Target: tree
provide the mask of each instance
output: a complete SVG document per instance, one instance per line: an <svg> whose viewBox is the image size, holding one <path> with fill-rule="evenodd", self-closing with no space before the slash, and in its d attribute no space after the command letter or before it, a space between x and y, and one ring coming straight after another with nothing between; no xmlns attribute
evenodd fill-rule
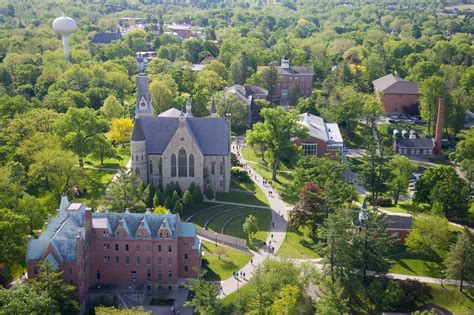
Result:
<svg viewBox="0 0 474 315"><path fill-rule="evenodd" d="M189 190L186 190L183 195L183 206L186 208L191 207L193 203L192 196L192 195Z"/></svg>
<svg viewBox="0 0 474 315"><path fill-rule="evenodd" d="M395 204L397 204L399 200L400 195L406 192L410 179L415 168L408 159L404 156L396 155L389 162L388 167L391 171L392 177L388 184L391 195L392 194Z"/></svg>
<svg viewBox="0 0 474 315"><path fill-rule="evenodd" d="M16 314L20 315L39 314L54 314L56 310L54 306L54 301L48 296L47 292L37 290L32 286L28 284L22 284L20 285L15 285L8 289L4 288L0 285L0 314L3 315Z"/></svg>
<svg viewBox="0 0 474 315"><path fill-rule="evenodd" d="M110 158L114 157L116 153L115 149L110 142L105 136L101 136L103 137L98 137L96 142L95 147L91 154L93 158L101 160L100 161L100 163L103 167L104 163L104 159L106 158Z"/></svg>
<svg viewBox="0 0 474 315"><path fill-rule="evenodd" d="M183 206L181 202L182 201L177 200L175 204L174 205L173 209L175 213L177 213L181 215L183 214Z"/></svg>
<svg viewBox="0 0 474 315"><path fill-rule="evenodd" d="M298 307L301 300L301 295L302 297L301 291L298 286L290 285L285 285L281 290L279 294L271 308L271 314L281 314L294 315L298 314Z"/></svg>
<svg viewBox="0 0 474 315"><path fill-rule="evenodd" d="M316 240L317 225L321 223L328 214L326 201L324 197L323 190L316 184L312 182L307 182L301 189L299 195L299 200L290 215L290 223L296 227L305 226L310 226L310 235L313 240Z"/></svg>
<svg viewBox="0 0 474 315"><path fill-rule="evenodd" d="M26 235L29 231L28 224L28 219L23 215L17 214L6 208L0 208L0 239L2 242L2 246L0 246L0 286L8 284L11 280L13 269L18 266L24 264Z"/></svg>
<svg viewBox="0 0 474 315"><path fill-rule="evenodd" d="M207 282L204 278L207 271L203 269L197 269L198 274L198 278L192 278L188 279L188 284L184 284L193 294L193 298L185 303L185 306L192 306L198 314L218 314L221 308L221 304L218 298L218 284L210 282Z"/></svg>
<svg viewBox="0 0 474 315"><path fill-rule="evenodd" d="M247 235L249 240L251 240L253 235L257 232L258 232L258 224L256 216L250 215L248 216L247 216L244 223L242 227L245 234Z"/></svg>
<svg viewBox="0 0 474 315"><path fill-rule="evenodd" d="M65 193L72 188L73 185L79 181L80 177L81 171L77 166L77 157L72 152L60 149L45 149L38 152L33 156L33 162L28 173L29 177L36 183L42 183L46 189L53 193L55 199L59 202L59 198Z"/></svg>
<svg viewBox="0 0 474 315"><path fill-rule="evenodd" d="M289 97L289 105L294 107L295 106L297 105L298 101L302 94L302 91L300 85L297 83L295 83L291 85L288 91Z"/></svg>
<svg viewBox="0 0 474 315"><path fill-rule="evenodd" d="M36 288L40 292L46 292L50 299L54 301L54 305L57 312L61 314L75 314L79 312L79 309L77 301L73 294L75 287L65 283L62 277L63 272L59 268L58 270L46 261L39 262L39 272L37 277L30 280L31 285Z"/></svg>
<svg viewBox="0 0 474 315"><path fill-rule="evenodd" d="M177 93L177 85L171 76L167 75L162 77L158 80L151 81L150 88L150 92L151 102L154 108L156 113L161 113L167 110L172 107L174 103L174 99Z"/></svg>
<svg viewBox="0 0 474 315"><path fill-rule="evenodd" d="M143 306L138 307L126 308L122 307L120 308L116 308L112 306L98 306L94 308L94 313L97 315L149 315L152 313L149 311L144 309Z"/></svg>
<svg viewBox="0 0 474 315"><path fill-rule="evenodd" d="M227 114L230 114L231 127L234 129L239 128L246 126L247 122L247 114L248 116L247 107L233 94L225 94L220 92L213 96L210 103L214 102L219 117L226 117Z"/></svg>
<svg viewBox="0 0 474 315"><path fill-rule="evenodd" d="M278 182L277 176L277 172L280 161L286 158L295 157L298 147L291 141L295 138L304 139L308 136L307 128L303 126L299 123L300 118L297 112L293 110L286 112L282 107L277 108L266 108L262 109L261 114L264 118L264 122L256 122L251 130L247 130L247 134L246 141L248 145L254 146L261 146L265 147L265 158L273 164L272 171L272 179Z"/></svg>
<svg viewBox="0 0 474 315"><path fill-rule="evenodd" d="M221 260L221 256L225 255L227 254L227 250L226 247L222 246L218 246L218 244L215 250L215 252L218 256L218 259Z"/></svg>
<svg viewBox="0 0 474 315"><path fill-rule="evenodd" d="M104 119L99 118L94 110L89 108L71 108L56 122L56 128L59 135L63 137L65 146L66 146L79 156L79 162L82 169L83 165L83 159L93 151L97 143L100 139L103 133L107 131L107 124Z"/></svg>
<svg viewBox="0 0 474 315"><path fill-rule="evenodd" d="M203 201L203 197L200 186L198 185L197 184L193 192L192 199L194 204L201 204Z"/></svg>
<svg viewBox="0 0 474 315"><path fill-rule="evenodd" d="M142 201L145 197L143 184L142 183L138 176L129 172L122 171L115 181L110 184L103 198L104 203L109 207L111 211L122 212L126 209L137 212L145 212L145 205Z"/></svg>
<svg viewBox="0 0 474 315"><path fill-rule="evenodd" d="M18 205L15 210L16 214L24 215L28 219L29 231L31 233L35 230L39 229L43 226L44 222L47 217L47 210L41 199L31 195L24 193L21 199L18 200Z"/></svg>
<svg viewBox="0 0 474 315"><path fill-rule="evenodd" d="M435 216L428 217L420 217L415 219L412 230L408 235L405 243L410 251L419 254L435 259L439 261L445 256L449 248L449 243L451 234L448 228L448 222L446 218Z"/></svg>
<svg viewBox="0 0 474 315"><path fill-rule="evenodd" d="M110 131L108 133L108 137L116 144L127 143L130 141L132 129L133 129L133 122L131 119L127 118L114 118L116 119L112 119Z"/></svg>
<svg viewBox="0 0 474 315"><path fill-rule="evenodd" d="M230 66L230 73L231 81L235 84L244 84L246 80L250 75L250 62L247 53L243 51L241 51L239 56L235 58L231 65Z"/></svg>
<svg viewBox="0 0 474 315"><path fill-rule="evenodd" d="M318 314L344 314L349 313L348 299L344 297L344 291L339 286L328 281L324 281L322 286L320 286L323 292L322 298L318 301L316 305L316 309Z"/></svg>
<svg viewBox="0 0 474 315"><path fill-rule="evenodd" d="M162 186L161 185L156 188L155 195L153 201L153 202L155 206L162 205L164 204L164 194Z"/></svg>
<svg viewBox="0 0 474 315"><path fill-rule="evenodd" d="M206 188L205 195L208 200L214 200L215 198L215 194L210 185Z"/></svg>
<svg viewBox="0 0 474 315"><path fill-rule="evenodd" d="M110 121L117 118L121 118L124 116L124 112L125 112L124 108L117 98L113 95L111 95L107 97L107 98L104 102L104 104L100 109L101 114L108 120Z"/></svg>
<svg viewBox="0 0 474 315"><path fill-rule="evenodd" d="M435 127L435 123L437 118L437 110L438 106L439 98L444 98L445 102L446 110L447 115L450 107L450 102L449 93L444 81L441 77L436 76L432 76L421 82L420 87L420 112L422 119L428 122L428 132L430 135L434 134Z"/></svg>
<svg viewBox="0 0 474 315"><path fill-rule="evenodd" d="M362 110L362 114L365 124L369 129L372 134L374 132L375 124L376 121L384 112L383 106L379 98L372 96L366 96L364 102L363 108Z"/></svg>
<svg viewBox="0 0 474 315"><path fill-rule="evenodd" d="M470 281L474 280L474 264L472 263L474 260L474 237L468 228L466 226L458 237L456 243L452 245L450 250L444 262L447 277L451 279L460 279L460 291L463 292L463 284L465 280Z"/></svg>

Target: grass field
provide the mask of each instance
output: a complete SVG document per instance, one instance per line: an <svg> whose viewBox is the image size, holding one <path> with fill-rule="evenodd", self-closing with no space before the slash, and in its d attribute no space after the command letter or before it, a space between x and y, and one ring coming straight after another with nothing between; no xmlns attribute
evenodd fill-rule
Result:
<svg viewBox="0 0 474 315"><path fill-rule="evenodd" d="M245 301L247 301L250 299L252 292L252 288L250 285L246 284L241 284L243 285L239 287L239 291L235 291L232 293L223 298L221 301L224 307L224 308L229 306L235 303L238 303L239 298L240 298Z"/></svg>
<svg viewBox="0 0 474 315"><path fill-rule="evenodd" d="M470 315L474 314L474 288L465 288L464 291L466 292L460 292L458 287L449 285L444 285L428 284L432 289L432 293L433 297L430 302L438 305L447 309L456 315Z"/></svg>
<svg viewBox="0 0 474 315"><path fill-rule="evenodd" d="M125 166L130 158L130 149L129 145L125 145L125 147L118 146L116 149L116 157L104 159L104 164L102 165L98 159L95 159L89 156L84 160L84 166L92 166L102 168L110 168L119 169Z"/></svg>
<svg viewBox="0 0 474 315"><path fill-rule="evenodd" d="M245 181L238 181L234 179L232 179L230 185L231 188L245 190L255 193L252 196L252 204L259 205L267 205L268 207L269 203L268 200L261 189L251 180ZM246 200L242 200L245 201L242 203L250 203ZM247 196L245 197L249 198L248 194L246 194Z"/></svg>
<svg viewBox="0 0 474 315"><path fill-rule="evenodd" d="M316 258L320 258L316 250L316 246L313 242L308 236L309 232L309 228L301 228L295 231L293 228L289 228L285 239L277 254L279 256L285 258L307 259Z"/></svg>
<svg viewBox="0 0 474 315"><path fill-rule="evenodd" d="M232 273L240 269L251 259L251 255L243 252L219 245L216 245L207 241L202 241L203 259L203 266L207 271L205 278L210 281L223 280L227 279L232 276ZM221 255L220 260L216 252L217 248L225 248L225 253Z"/></svg>
<svg viewBox="0 0 474 315"><path fill-rule="evenodd" d="M81 202L81 201L85 202L89 205L97 206L107 187L116 173L115 171L109 171L89 169L84 169L86 180L85 179L86 186L84 191L82 191L80 198L75 198L74 201Z"/></svg>
<svg viewBox="0 0 474 315"><path fill-rule="evenodd" d="M387 261L393 264L389 270L390 273L396 273L400 274L420 276L437 277L442 277L441 271L443 268L441 265L431 260L421 256L406 252L404 252L399 255L393 257L387 258Z"/></svg>
<svg viewBox="0 0 474 315"><path fill-rule="evenodd" d="M272 218L270 209L253 209L250 214L254 215L257 219L258 227L258 231L254 234L252 239L249 245L249 247L255 250L259 248L265 242L268 237L269 232ZM246 239L247 237L243 230L243 225L247 216L248 215L237 218L231 221L224 231L224 235L225 234L241 238ZM244 213L244 209L242 209L238 212Z"/></svg>

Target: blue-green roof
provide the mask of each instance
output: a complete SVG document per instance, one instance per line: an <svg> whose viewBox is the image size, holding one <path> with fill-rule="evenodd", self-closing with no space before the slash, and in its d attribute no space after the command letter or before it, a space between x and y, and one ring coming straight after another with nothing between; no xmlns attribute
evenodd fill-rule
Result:
<svg viewBox="0 0 474 315"><path fill-rule="evenodd" d="M193 223L187 222L181 222L179 226L179 230L178 235L180 237L193 237L196 235L196 231L195 226Z"/></svg>

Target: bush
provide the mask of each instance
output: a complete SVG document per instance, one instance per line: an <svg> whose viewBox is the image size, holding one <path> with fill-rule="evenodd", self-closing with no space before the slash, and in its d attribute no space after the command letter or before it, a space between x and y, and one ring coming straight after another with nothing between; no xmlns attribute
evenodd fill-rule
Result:
<svg viewBox="0 0 474 315"><path fill-rule="evenodd" d="M193 199L192 201L192 195L189 190L186 190L184 194L183 195L183 205L184 207L188 207L192 206Z"/></svg>
<svg viewBox="0 0 474 315"><path fill-rule="evenodd" d="M373 202L371 197L366 197L366 201L374 206L390 207L393 204L391 198L387 197L378 197L375 203Z"/></svg>
<svg viewBox="0 0 474 315"><path fill-rule="evenodd" d="M174 206L174 213L177 213L181 215L183 212L183 207L182 203L178 200L177 200Z"/></svg>
<svg viewBox="0 0 474 315"><path fill-rule="evenodd" d="M231 153L231 166L234 167L240 167L241 165L237 156L235 153Z"/></svg>
<svg viewBox="0 0 474 315"><path fill-rule="evenodd" d="M238 181L243 182L250 182L250 178L248 174L245 170L237 169L232 169L231 172L231 177Z"/></svg>
<svg viewBox="0 0 474 315"><path fill-rule="evenodd" d="M210 186L209 186L206 188L205 195L208 200L212 200L216 197L215 196L214 192Z"/></svg>
<svg viewBox="0 0 474 315"><path fill-rule="evenodd" d="M200 186L198 185L196 185L192 196L193 202L193 204L199 204L203 202L203 197Z"/></svg>

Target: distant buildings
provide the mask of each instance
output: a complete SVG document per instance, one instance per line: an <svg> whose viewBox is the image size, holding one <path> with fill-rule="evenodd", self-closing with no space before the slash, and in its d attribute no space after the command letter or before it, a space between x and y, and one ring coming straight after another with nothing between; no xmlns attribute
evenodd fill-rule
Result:
<svg viewBox="0 0 474 315"><path fill-rule="evenodd" d="M278 78L276 84L276 90L275 94L280 98L280 105L289 105L289 99L294 96L293 93L299 90L299 94L295 97L310 97L311 95L314 71L311 67L291 66L288 57L284 56L281 61L281 66L274 66L278 73ZM292 88L292 86L298 86L298 88Z"/></svg>
<svg viewBox="0 0 474 315"><path fill-rule="evenodd" d="M176 36L182 39L194 38L198 38L202 37L203 33L203 28L183 23L173 23L171 24L166 24L164 25L165 31L165 33L172 34L170 35Z"/></svg>
<svg viewBox="0 0 474 315"><path fill-rule="evenodd" d="M405 80L392 74L389 74L385 76L375 80L372 83L374 87L374 91L377 93L381 93L381 99L386 113L391 114L397 114L416 111L418 106L419 96L418 83Z"/></svg>
<svg viewBox="0 0 474 315"><path fill-rule="evenodd" d="M146 184L152 183L156 185L161 184L166 185L172 182L177 182L184 191L193 182L204 190L209 186L216 192L228 192L230 184L230 173L231 167L230 156L231 128L229 119L216 117L215 108L211 113L211 117L203 118L193 118L191 104L188 100L185 113L175 109L171 109L158 116L154 116L149 91L148 80L145 74L140 74L138 78L138 86L136 112L136 117L131 136L131 169Z"/></svg>
<svg viewBox="0 0 474 315"><path fill-rule="evenodd" d="M137 294L138 300L143 300L146 295L174 290L187 278L198 276L193 267L199 267L201 262L201 241L197 238L194 223L181 222L178 214L124 213L94 212L83 203L69 203L67 197L63 197L56 217L49 219L45 229L37 239L29 239L27 247L27 267L28 277L35 277L39 271L38 263L43 260L63 271L63 280L76 287L76 293L82 306L93 304L97 298L107 297L113 302L120 293Z"/></svg>
<svg viewBox="0 0 474 315"><path fill-rule="evenodd" d="M421 139L417 138L415 134L410 135L408 139L406 139L395 137L393 141L393 148L394 152L402 155L411 156L429 156L438 155L442 154L442 140L444 120L445 104L444 100L440 98L438 108L438 113L435 138L433 139L426 139L428 138Z"/></svg>
<svg viewBox="0 0 474 315"><path fill-rule="evenodd" d="M267 99L268 95L268 91L258 86L246 85L245 86L236 84L227 88L223 90L225 94L232 94L236 96L247 108L247 125L250 126L256 122L260 120L258 107L255 106L254 101L257 99Z"/></svg>
<svg viewBox="0 0 474 315"><path fill-rule="evenodd" d="M335 123L325 123L322 118L308 113L300 114L301 119L300 123L308 128L309 132L309 137L306 139L300 139L296 141L302 148L304 155L309 155L321 157L327 154L334 154L338 152L342 154L344 146L342 137L338 125Z"/></svg>

